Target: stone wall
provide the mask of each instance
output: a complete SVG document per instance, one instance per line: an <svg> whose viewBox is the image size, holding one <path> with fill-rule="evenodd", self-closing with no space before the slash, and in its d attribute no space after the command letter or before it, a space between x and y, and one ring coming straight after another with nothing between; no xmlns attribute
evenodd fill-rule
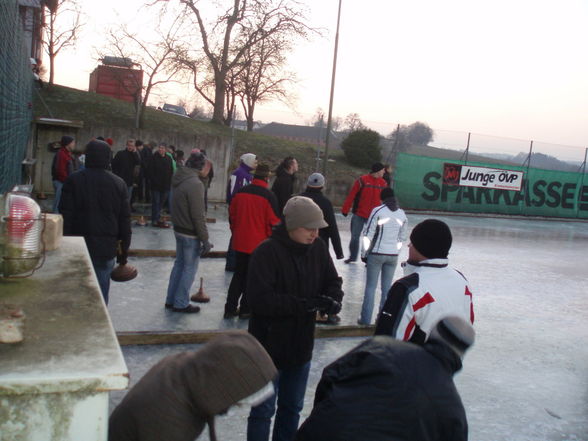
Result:
<svg viewBox="0 0 588 441"><path fill-rule="evenodd" d="M209 192L209 200L214 201L219 200L224 202L230 155L230 139L216 136L187 135L142 129L130 130L122 128L111 128L99 126L86 126L79 128L54 125L36 124L34 128L33 155L37 160L34 173L35 192L50 195L54 193L51 177L51 164L55 153L48 148L48 144L60 140L62 135L69 135L76 138L76 150L82 151L87 142L94 137L99 136L106 138L112 138L115 142L113 148L115 153L125 147L126 140L130 138L140 139L147 143L155 143L164 142L184 151L186 159L193 148L205 149L214 166L214 177Z"/></svg>

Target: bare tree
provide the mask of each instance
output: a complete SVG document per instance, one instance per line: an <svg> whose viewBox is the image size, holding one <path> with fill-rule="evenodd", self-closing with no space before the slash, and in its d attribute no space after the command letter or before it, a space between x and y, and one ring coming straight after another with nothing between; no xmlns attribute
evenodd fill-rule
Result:
<svg viewBox="0 0 588 441"><path fill-rule="evenodd" d="M44 37L43 45L49 58L49 83L54 85L55 67L55 60L62 49L75 45L81 29L84 24L81 20L81 11L80 6L76 0L57 0L53 8L49 9L47 20L44 24Z"/></svg>
<svg viewBox="0 0 588 441"><path fill-rule="evenodd" d="M139 65L143 73L144 78L141 84L136 81L136 77L122 76L119 80L120 85L135 97L136 115L136 128L141 127L145 108L153 89L160 85L174 81L183 68L176 61L175 55L178 38L177 34L180 26L180 19L176 19L167 31L158 30L155 42L148 42L127 30L125 26L109 32L107 51L112 55L133 60L134 64ZM128 78L132 78L131 83Z"/></svg>
<svg viewBox="0 0 588 441"><path fill-rule="evenodd" d="M367 128L363 123L358 113L351 113L346 116L344 123L345 130L350 133L360 130L363 130Z"/></svg>
<svg viewBox="0 0 588 441"><path fill-rule="evenodd" d="M194 53L189 47L185 48L181 55L182 63L192 71L196 89L213 107L213 122L226 123L229 118L225 117L226 106L227 78L232 70L241 62L248 50L257 46L261 41L276 35L305 35L311 30L305 23L305 16L300 3L295 0L232 0L232 6L218 14L216 18L208 22L204 19L200 0L175 0L188 11L199 33L202 46L203 56L190 56ZM156 0L155 3L169 4L169 0ZM201 68L204 61L205 69Z"/></svg>
<svg viewBox="0 0 588 441"><path fill-rule="evenodd" d="M257 104L266 101L277 99L287 104L290 97L287 86L295 80L295 74L291 72L285 72L283 69L286 62L286 54L291 48L290 40L285 39L283 35L275 35L275 36L262 40L254 46L247 49L243 55L242 66L237 76L238 80L238 89L237 94L239 95L247 123L247 131L253 131L255 109Z"/></svg>

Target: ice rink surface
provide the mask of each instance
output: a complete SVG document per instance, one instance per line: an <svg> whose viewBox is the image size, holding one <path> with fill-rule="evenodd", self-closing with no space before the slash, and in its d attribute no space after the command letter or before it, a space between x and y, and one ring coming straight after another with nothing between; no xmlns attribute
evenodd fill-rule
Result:
<svg viewBox="0 0 588 441"><path fill-rule="evenodd" d="M470 440L477 441L588 441L588 222L574 222L413 214L408 213L410 226L430 217L444 220L452 229L454 240L449 257L451 266L461 271L469 281L474 294L477 339L475 345L466 355L463 369L455 378L465 406L470 426ZM246 321L221 319L231 273L224 272L224 259L201 259L194 290L198 289L198 278L203 276L205 292L213 298L198 314L182 314L167 312L163 307L168 278L173 264L173 258L130 258L140 271L139 277L131 282L115 284L111 287L109 311L116 331L201 330L246 327ZM360 342L359 338L316 340L303 418L310 412L317 382L324 367ZM342 324L356 324L363 295L365 268L361 262L347 265L336 260L336 266L344 281ZM124 346L123 351L134 383L158 360L169 354L184 350L198 350L198 345ZM132 249L175 249L173 231L134 226ZM246 412L239 409L234 415L219 418L217 425L219 439L229 441L245 440ZM208 226L216 250L226 250L229 237L225 208L220 206L208 213L218 221ZM338 215L338 222L346 255L349 236L349 220ZM111 407L119 402L124 392L111 394ZM406 260L406 248L402 248L399 261ZM399 266L394 279L403 276Z"/></svg>

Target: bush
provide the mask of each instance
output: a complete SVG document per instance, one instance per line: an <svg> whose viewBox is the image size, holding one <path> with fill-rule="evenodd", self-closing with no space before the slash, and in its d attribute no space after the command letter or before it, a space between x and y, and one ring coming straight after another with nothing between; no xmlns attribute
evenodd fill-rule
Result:
<svg viewBox="0 0 588 441"><path fill-rule="evenodd" d="M342 148L345 154L347 161L352 165L363 168L370 168L373 163L381 161L382 157L381 150L379 145L380 141L380 135L375 131L368 129L361 129L350 133L342 142Z"/></svg>

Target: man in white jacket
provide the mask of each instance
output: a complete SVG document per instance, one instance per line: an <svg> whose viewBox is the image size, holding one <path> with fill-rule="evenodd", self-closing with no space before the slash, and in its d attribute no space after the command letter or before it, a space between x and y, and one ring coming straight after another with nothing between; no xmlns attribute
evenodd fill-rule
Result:
<svg viewBox="0 0 588 441"><path fill-rule="evenodd" d="M363 244L362 251L362 260L367 263L366 282L361 313L357 324L364 325L371 325L374 303L375 292L381 273L381 298L378 312L382 310L389 290L391 286L397 264L398 254L402 246L402 242L407 239L407 219L403 210L399 208L393 190L387 187L382 190L380 196L382 204L373 209L363 230L362 235Z"/></svg>
<svg viewBox="0 0 588 441"><path fill-rule="evenodd" d="M428 219L415 226L410 236L409 259L403 264L405 276L395 282L389 292L387 300L376 324L376 335L389 335L400 340L423 344L437 322L446 316L457 316L474 324L473 294L466 279L460 272L448 266L448 255L452 242L451 230L444 222L434 219Z"/></svg>

